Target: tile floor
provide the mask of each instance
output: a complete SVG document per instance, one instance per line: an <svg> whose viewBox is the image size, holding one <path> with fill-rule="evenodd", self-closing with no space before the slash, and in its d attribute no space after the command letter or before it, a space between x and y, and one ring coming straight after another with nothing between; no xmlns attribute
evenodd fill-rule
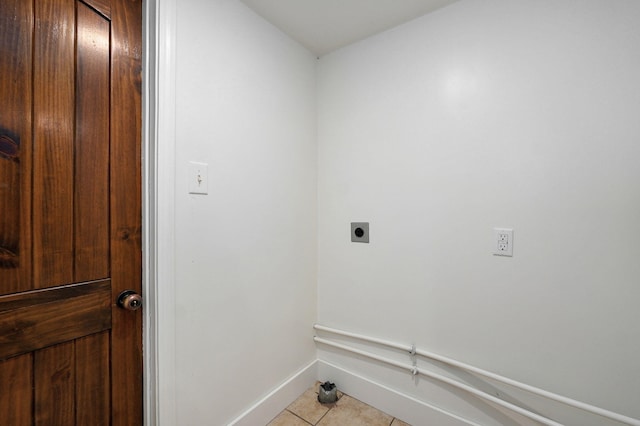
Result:
<svg viewBox="0 0 640 426"><path fill-rule="evenodd" d="M317 397L319 382L304 393L266 426L307 426L311 425L324 426L411 426L358 400L338 391L338 402L331 404L322 404L318 402Z"/></svg>

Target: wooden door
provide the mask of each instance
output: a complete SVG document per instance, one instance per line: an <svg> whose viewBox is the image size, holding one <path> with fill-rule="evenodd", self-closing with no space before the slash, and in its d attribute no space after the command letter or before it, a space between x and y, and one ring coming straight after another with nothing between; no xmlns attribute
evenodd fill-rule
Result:
<svg viewBox="0 0 640 426"><path fill-rule="evenodd" d="M116 298L123 290L141 291L141 0L0 0L0 425L142 425L142 311L128 311L116 306Z"/></svg>

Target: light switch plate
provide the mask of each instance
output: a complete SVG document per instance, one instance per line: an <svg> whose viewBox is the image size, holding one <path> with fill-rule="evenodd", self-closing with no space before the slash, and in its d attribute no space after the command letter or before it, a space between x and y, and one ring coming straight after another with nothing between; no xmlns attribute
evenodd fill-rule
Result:
<svg viewBox="0 0 640 426"><path fill-rule="evenodd" d="M208 194L208 164L204 163L196 162L189 162L188 167L188 189L190 194L195 194L204 195Z"/></svg>

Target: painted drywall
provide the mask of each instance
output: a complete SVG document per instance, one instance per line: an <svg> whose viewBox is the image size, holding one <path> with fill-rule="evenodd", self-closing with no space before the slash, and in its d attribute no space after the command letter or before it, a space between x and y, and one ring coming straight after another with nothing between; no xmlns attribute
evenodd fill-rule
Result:
<svg viewBox="0 0 640 426"><path fill-rule="evenodd" d="M175 191L176 315L176 425L220 425L228 423L316 358L311 326L316 317L316 160L315 57L236 0L181 0L177 8L176 31L176 186ZM193 161L208 163L208 195L188 195L187 163Z"/></svg>
<svg viewBox="0 0 640 426"><path fill-rule="evenodd" d="M318 69L319 216L318 317L321 324L408 343L603 408L640 418L640 308L640 119L640 2L627 0L543 1L464 0L411 22L320 58ZM410 375L321 347L320 358L397 390L422 398L484 424L508 424L510 420L469 397L456 406L461 394L421 379L417 385ZM492 256L494 227L514 228L514 257ZM370 221L370 244L350 243L349 233L351 221Z"/></svg>

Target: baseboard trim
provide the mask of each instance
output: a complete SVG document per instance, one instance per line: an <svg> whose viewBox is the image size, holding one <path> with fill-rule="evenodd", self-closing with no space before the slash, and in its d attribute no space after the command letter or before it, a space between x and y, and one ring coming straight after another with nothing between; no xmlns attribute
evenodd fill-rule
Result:
<svg viewBox="0 0 640 426"><path fill-rule="evenodd" d="M480 425L434 406L348 371L331 363L318 359L317 366L317 379L321 381L329 380L338 384L340 390L353 397L377 408L403 421L415 426L428 425L451 426L480 426Z"/></svg>
<svg viewBox="0 0 640 426"><path fill-rule="evenodd" d="M228 426L252 426L266 424L288 406L300 395L316 382L329 380L336 383L341 391L414 426L431 425L436 424L440 426L482 426L471 421L366 378L348 371L338 366L323 360L315 360L300 370L228 424Z"/></svg>
<svg viewBox="0 0 640 426"><path fill-rule="evenodd" d="M317 376L317 365L318 361L316 360L304 367L287 380L256 403L235 419L229 423L229 426L249 426L264 425L274 418L295 400L300 395L315 383Z"/></svg>

